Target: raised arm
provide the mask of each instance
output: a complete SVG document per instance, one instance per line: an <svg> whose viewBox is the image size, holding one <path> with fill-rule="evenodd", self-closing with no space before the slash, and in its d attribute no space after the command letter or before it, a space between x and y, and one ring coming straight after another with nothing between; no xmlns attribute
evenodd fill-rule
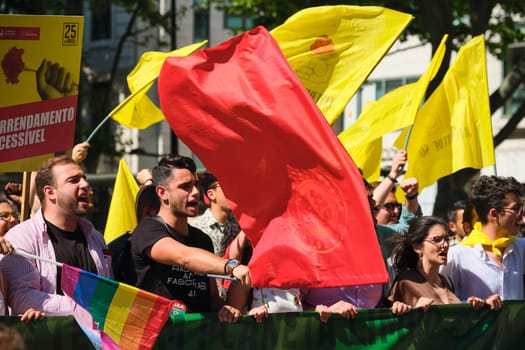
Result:
<svg viewBox="0 0 525 350"><path fill-rule="evenodd" d="M407 154L406 150L399 150L394 156L392 160L392 165L389 173L374 190L373 197L375 201L377 206L381 206L384 202L386 198L391 191L393 187L397 182L397 178L401 175L403 167L406 163L407 159Z"/></svg>

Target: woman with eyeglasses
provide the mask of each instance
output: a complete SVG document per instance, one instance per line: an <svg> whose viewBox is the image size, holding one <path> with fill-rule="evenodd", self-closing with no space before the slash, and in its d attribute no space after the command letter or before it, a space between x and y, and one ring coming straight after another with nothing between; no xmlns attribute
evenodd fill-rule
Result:
<svg viewBox="0 0 525 350"><path fill-rule="evenodd" d="M454 294L454 288L449 278L439 273L440 266L446 264L449 245L449 237L447 229L447 223L441 218L430 216L424 216L412 220L406 235L397 235L393 253L394 259L394 267L397 274L387 299L391 305L393 314L403 314L414 308L421 307L426 311L431 305L462 303L460 299ZM472 296L466 300L475 310L486 305L492 310L499 310L502 306L502 302L498 294L485 299Z"/></svg>
<svg viewBox="0 0 525 350"><path fill-rule="evenodd" d="M16 206L8 200L4 198L0 198L0 237L4 236L12 227L19 223L19 215Z"/></svg>

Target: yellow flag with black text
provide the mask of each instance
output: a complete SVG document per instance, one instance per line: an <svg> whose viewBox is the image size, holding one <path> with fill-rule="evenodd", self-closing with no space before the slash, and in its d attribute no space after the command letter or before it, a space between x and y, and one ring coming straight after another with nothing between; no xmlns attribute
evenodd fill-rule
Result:
<svg viewBox="0 0 525 350"><path fill-rule="evenodd" d="M135 205L135 200L139 187L133 175L129 169L124 159L120 159L119 166L117 173L110 205L104 233L104 238L107 244L127 231L132 231L137 224Z"/></svg>
<svg viewBox="0 0 525 350"><path fill-rule="evenodd" d="M370 182L379 180L382 149L382 136L412 124L426 92L429 83L436 75L445 54L447 35L445 35L427 68L417 82L405 85L389 92L376 101L367 103L357 121L338 135L339 139L356 164L362 171L365 178Z"/></svg>
<svg viewBox="0 0 525 350"><path fill-rule="evenodd" d="M478 169L493 165L495 162L486 66L484 36L480 35L472 39L459 50L456 60L449 68L443 80L423 106L417 116L409 139L408 148L409 159L407 172L404 177L416 177L419 182L420 188L428 187L440 178L453 173L461 169L469 167ZM399 147L406 137L407 129L398 138L395 144Z"/></svg>
<svg viewBox="0 0 525 350"><path fill-rule="evenodd" d="M278 43L289 63L330 124L336 120L352 97L413 18L411 15L381 7L336 5L313 7L302 10L290 17L285 23L271 31L271 35Z"/></svg>

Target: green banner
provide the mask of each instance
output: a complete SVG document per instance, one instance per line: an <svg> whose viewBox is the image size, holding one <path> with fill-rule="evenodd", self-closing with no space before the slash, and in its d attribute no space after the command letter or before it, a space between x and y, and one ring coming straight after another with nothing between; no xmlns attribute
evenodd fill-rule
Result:
<svg viewBox="0 0 525 350"><path fill-rule="evenodd" d="M258 325L252 317L242 317L236 324L223 324L218 322L216 314L191 314L180 316L165 326L158 339L154 349L359 349L369 348L378 349L498 349L522 348L525 335L525 302L507 301L501 311L493 312L486 308L476 311L472 310L469 305L452 305L436 306L425 312L414 310L406 315L398 317L392 315L390 309L361 309L355 319L346 320L335 314L325 325L321 323L317 314L313 312L278 314L271 315ZM0 318L0 323L16 328L24 338L29 349L69 350L91 349L91 345L77 325L72 317L51 317L25 325L14 317Z"/></svg>

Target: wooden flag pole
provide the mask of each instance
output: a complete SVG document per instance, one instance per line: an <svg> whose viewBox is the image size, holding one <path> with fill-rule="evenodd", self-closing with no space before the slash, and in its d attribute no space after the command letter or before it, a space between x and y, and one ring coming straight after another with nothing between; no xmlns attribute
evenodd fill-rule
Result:
<svg viewBox="0 0 525 350"><path fill-rule="evenodd" d="M22 222L28 219L29 218L30 208L30 192L31 176L31 172L26 171L24 172L23 173L22 190L21 199L21 210L20 221Z"/></svg>

